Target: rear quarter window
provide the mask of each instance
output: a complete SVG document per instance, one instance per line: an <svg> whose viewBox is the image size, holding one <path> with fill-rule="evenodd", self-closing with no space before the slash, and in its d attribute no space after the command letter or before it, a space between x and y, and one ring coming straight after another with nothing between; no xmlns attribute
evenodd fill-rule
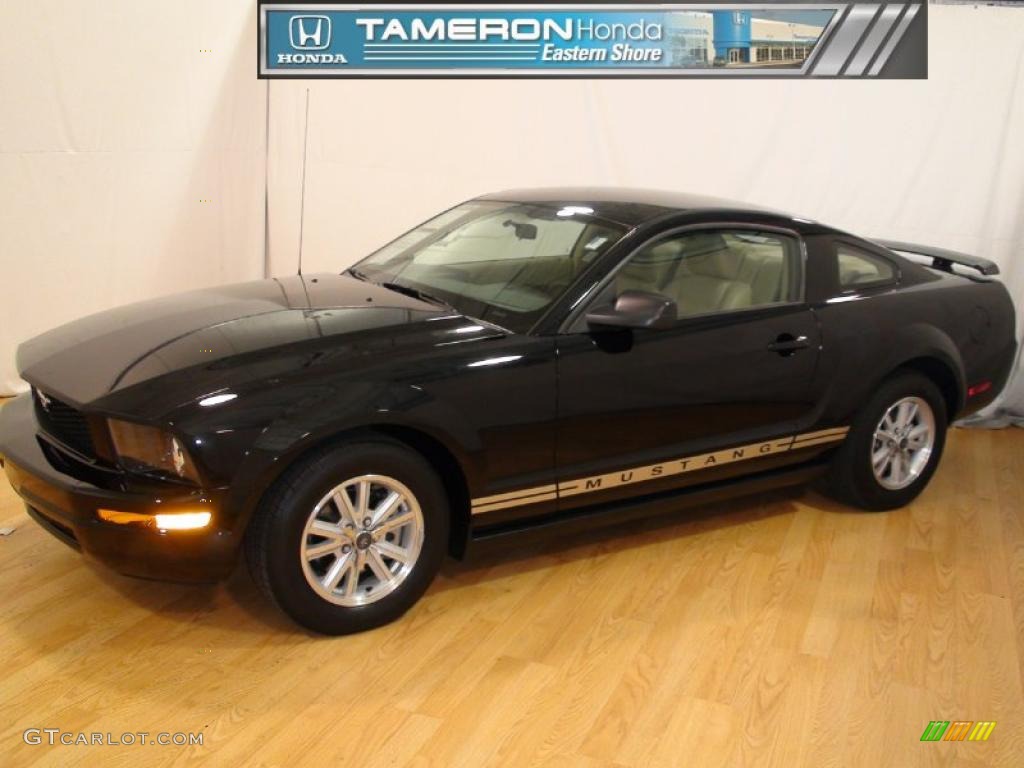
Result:
<svg viewBox="0 0 1024 768"><path fill-rule="evenodd" d="M837 269L839 286L842 291L865 287L883 285L895 282L897 274L895 265L886 259L870 252L844 243L836 243Z"/></svg>

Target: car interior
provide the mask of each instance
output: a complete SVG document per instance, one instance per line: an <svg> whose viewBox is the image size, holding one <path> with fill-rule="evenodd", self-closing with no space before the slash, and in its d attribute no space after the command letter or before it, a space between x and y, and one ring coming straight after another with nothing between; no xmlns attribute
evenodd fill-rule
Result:
<svg viewBox="0 0 1024 768"><path fill-rule="evenodd" d="M588 265L621 236L621 230L595 220L543 220L513 209L486 217L418 252L414 259L404 264L398 275L435 288L484 302L496 309L528 314L542 309L565 290ZM660 294L676 301L679 318L769 305L791 300L796 250L795 240L784 235L739 229L685 232L641 249L621 268L600 299L609 302L626 289Z"/></svg>
<svg viewBox="0 0 1024 768"><path fill-rule="evenodd" d="M420 252L414 261L403 268L401 275L438 289L480 300L497 307L519 312L529 312L541 309L564 292L583 269L623 235L620 229L597 222L557 222L557 227L539 227L528 219L509 214L501 224L492 226L499 236L438 243ZM507 236L515 231L516 237Z"/></svg>
<svg viewBox="0 0 1024 768"><path fill-rule="evenodd" d="M639 290L661 294L675 300L679 317L756 307L790 300L790 273L792 260L788 255L787 239L781 236L736 231L688 233L656 244L640 251L619 271L615 281L615 295L627 290Z"/></svg>

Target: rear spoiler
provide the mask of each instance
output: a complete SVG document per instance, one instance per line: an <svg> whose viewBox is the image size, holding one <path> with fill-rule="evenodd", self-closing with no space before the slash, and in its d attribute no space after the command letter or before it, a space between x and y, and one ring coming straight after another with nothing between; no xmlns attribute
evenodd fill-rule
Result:
<svg viewBox="0 0 1024 768"><path fill-rule="evenodd" d="M933 259L932 267L949 272L953 272L953 266L958 265L976 270L985 276L999 275L999 267L992 261L978 257L940 248L898 241L876 240L875 242L891 250L919 255Z"/></svg>

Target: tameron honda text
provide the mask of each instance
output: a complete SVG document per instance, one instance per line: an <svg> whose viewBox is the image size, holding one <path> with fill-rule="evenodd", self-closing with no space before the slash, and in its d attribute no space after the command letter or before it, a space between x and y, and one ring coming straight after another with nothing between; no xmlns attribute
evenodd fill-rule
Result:
<svg viewBox="0 0 1024 768"><path fill-rule="evenodd" d="M681 76L781 76L814 75L887 76L884 65L916 19L922 27L926 15L920 3L891 4L894 10L879 20L869 41L859 39L866 32L848 3L790 4L783 17L778 15L786 4L760 10L744 6L708 8L697 3L539 6L352 5L266 2L260 3L259 72L260 77L400 77ZM909 76L923 75L926 61L922 55ZM843 68L852 51L856 45L858 64ZM832 34L850 20L850 34Z"/></svg>

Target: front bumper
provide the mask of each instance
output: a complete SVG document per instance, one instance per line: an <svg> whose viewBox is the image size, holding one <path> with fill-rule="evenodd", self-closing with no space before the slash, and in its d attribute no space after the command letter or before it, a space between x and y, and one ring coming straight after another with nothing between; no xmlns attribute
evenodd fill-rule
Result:
<svg viewBox="0 0 1024 768"><path fill-rule="evenodd" d="M0 408L0 461L13 488L24 501L32 518L56 537L94 559L125 575L169 581L206 582L223 579L231 572L237 559L238 541L232 530L219 527L220 492L172 488L155 493L128 492L98 487L70 476L57 469L44 453L37 435L38 427L29 395L24 395ZM209 526L198 530L164 531L142 524L117 524L100 519L98 511L102 509L148 516L179 511L210 511L212 516Z"/></svg>

